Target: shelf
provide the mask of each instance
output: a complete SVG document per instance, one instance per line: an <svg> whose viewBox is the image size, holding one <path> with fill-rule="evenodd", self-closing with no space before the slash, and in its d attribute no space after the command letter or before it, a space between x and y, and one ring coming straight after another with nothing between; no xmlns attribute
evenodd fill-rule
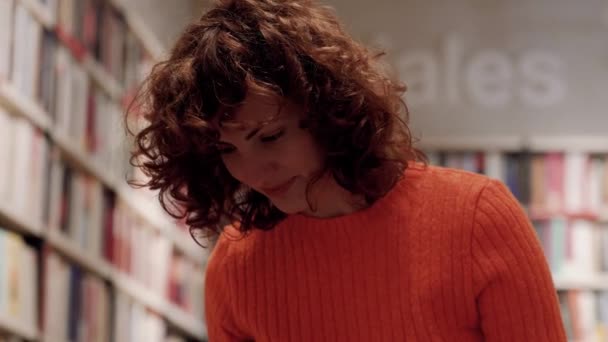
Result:
<svg viewBox="0 0 608 342"><path fill-rule="evenodd" d="M8 222L9 227L3 226L3 228L10 230L19 232L29 236L41 237L41 226L37 225L32 222L28 222L28 220L13 213L11 209L6 205L6 202L0 204L0 220Z"/></svg>
<svg viewBox="0 0 608 342"><path fill-rule="evenodd" d="M176 306L172 304L168 304L166 308L167 316L169 322L174 326L196 336L198 340L203 340L207 338L207 331L206 326L199 321L195 319Z"/></svg>
<svg viewBox="0 0 608 342"><path fill-rule="evenodd" d="M53 230L46 234L46 237L49 244L61 254L88 271L96 275L105 279L109 278L111 271L111 266L100 258L92 255L88 255L85 250L76 245L60 232Z"/></svg>
<svg viewBox="0 0 608 342"><path fill-rule="evenodd" d="M16 113L30 121L34 125L43 130L48 131L52 125L48 115L40 105L23 95L9 82L0 80L0 105L6 108L10 112Z"/></svg>
<svg viewBox="0 0 608 342"><path fill-rule="evenodd" d="M566 276L554 275L553 279L555 285L558 290L571 290L575 289L582 290L608 290L608 273L604 274L581 276Z"/></svg>
<svg viewBox="0 0 608 342"><path fill-rule="evenodd" d="M608 137L604 136L533 136L526 139L526 144L532 152L562 151L569 152L602 153L608 153Z"/></svg>
<svg viewBox="0 0 608 342"><path fill-rule="evenodd" d="M170 322L170 323L184 332L198 339L204 338L206 333L203 323L198 321L170 303L160 295L147 288L141 283L133 279L124 273L113 267L112 265L98 257L87 255L83 249L77 246L66 237L58 232L47 233L47 239L50 245L67 258L76 263L95 275L108 281L113 284L116 288L129 296L134 300L162 316Z"/></svg>
<svg viewBox="0 0 608 342"><path fill-rule="evenodd" d="M419 147L425 150L468 151L492 151L497 150L501 151L518 150L521 148L521 138L516 136L473 137L437 137L429 136L427 137L422 137L418 143Z"/></svg>
<svg viewBox="0 0 608 342"><path fill-rule="evenodd" d="M140 17L131 11L126 9L124 4L125 0L109 0L113 5L123 13L128 26L141 41L145 49L155 60L161 60L166 53L166 49L160 41L146 26L146 25Z"/></svg>
<svg viewBox="0 0 608 342"><path fill-rule="evenodd" d="M200 340L206 338L206 330L203 324L185 312L160 296L127 276L116 271L111 274L111 280L116 286L120 290L138 302L143 304L150 309L158 313L164 317L174 326L193 337Z"/></svg>
<svg viewBox="0 0 608 342"><path fill-rule="evenodd" d="M113 99L116 101L120 101L125 93L124 89L117 80L113 78L111 74L105 70L103 66L96 61L89 53L85 58L82 64L84 68L95 82Z"/></svg>
<svg viewBox="0 0 608 342"><path fill-rule="evenodd" d="M608 153L608 137L602 136L584 136L509 136L475 137L436 137L430 136L421 138L419 143L415 144L420 148L429 151L498 151L507 152L516 151L545 152L549 151L570 152L603 153Z"/></svg>
<svg viewBox="0 0 608 342"><path fill-rule="evenodd" d="M40 334L37 328L29 326L21 322L2 313L0 313L0 331L6 332L22 339L29 341L34 341L39 339Z"/></svg>
<svg viewBox="0 0 608 342"><path fill-rule="evenodd" d="M55 27L56 23L56 19L53 15L52 11L48 7L44 5L38 0L19 0L23 5L37 21L41 23L47 29L51 30Z"/></svg>

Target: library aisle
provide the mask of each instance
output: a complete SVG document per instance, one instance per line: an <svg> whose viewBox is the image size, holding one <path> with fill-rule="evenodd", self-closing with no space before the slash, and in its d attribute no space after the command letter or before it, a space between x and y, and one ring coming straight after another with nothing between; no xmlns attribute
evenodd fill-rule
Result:
<svg viewBox="0 0 608 342"><path fill-rule="evenodd" d="M203 278L207 252L195 245L183 224L175 222L162 212L152 193L130 188L125 180L140 177L128 163L128 149L122 116L148 70L163 52L162 46L134 14L126 10L119 0L1 0L0 5L0 199L0 341L204 341L206 337L203 310Z"/></svg>

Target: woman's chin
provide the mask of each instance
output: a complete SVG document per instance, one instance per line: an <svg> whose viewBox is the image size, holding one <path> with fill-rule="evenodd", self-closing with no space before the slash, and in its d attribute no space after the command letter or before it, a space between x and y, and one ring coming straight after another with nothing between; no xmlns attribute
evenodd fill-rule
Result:
<svg viewBox="0 0 608 342"><path fill-rule="evenodd" d="M284 201L280 201L274 202L273 200L273 205L282 212L288 215L298 214L306 209L297 203L291 203Z"/></svg>

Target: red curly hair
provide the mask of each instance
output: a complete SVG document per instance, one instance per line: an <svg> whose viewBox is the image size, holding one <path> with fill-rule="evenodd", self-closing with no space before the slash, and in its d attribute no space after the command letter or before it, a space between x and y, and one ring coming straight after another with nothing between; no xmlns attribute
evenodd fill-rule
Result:
<svg viewBox="0 0 608 342"><path fill-rule="evenodd" d="M241 231L272 228L285 216L263 195L243 187L226 169L216 145L220 135L215 123L219 114L239 106L248 92L262 89L304 107L308 116L300 125L311 133L325 154L325 170L331 173L338 184L354 194L363 195L369 204L386 194L400 178L410 160L425 160L424 154L413 146L407 122L409 114L401 96L405 90L405 86L391 79L378 62L383 53L373 52L350 37L345 31L331 9L309 0L220 0L197 21L189 25L181 35L166 60L156 64L136 100L149 124L135 135L135 148L130 161L150 178L142 185L160 191L159 199L164 209L176 218L185 218L193 235L199 233L218 233L226 222L239 221Z"/></svg>

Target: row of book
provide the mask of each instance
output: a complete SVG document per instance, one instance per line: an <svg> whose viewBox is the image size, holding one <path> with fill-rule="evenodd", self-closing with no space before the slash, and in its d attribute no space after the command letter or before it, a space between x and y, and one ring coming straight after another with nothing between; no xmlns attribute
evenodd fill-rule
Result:
<svg viewBox="0 0 608 342"><path fill-rule="evenodd" d="M83 254L98 260L100 265L108 264L145 287L160 297L168 300L203 322L203 271L200 264L182 255L174 249L171 240L130 208L122 199L96 179L74 167L64 158L63 154L44 133L23 118L11 115L4 111L0 110L0 189L3 200L2 210L8 210L28 224L47 232L54 232L62 235ZM175 234L185 234L180 229L176 228Z"/></svg>
<svg viewBox="0 0 608 342"><path fill-rule="evenodd" d="M13 213L27 218L29 222L38 226L42 223L44 214L45 184L49 150L49 141L43 132L32 125L25 119L12 116L0 107L0 196L3 206L11 209Z"/></svg>
<svg viewBox="0 0 608 342"><path fill-rule="evenodd" d="M33 97L40 94L45 82L37 82L45 78L44 74L52 70L53 51L49 47L56 44L54 40L59 40L79 62L89 57L96 61L111 77L127 89L137 86L151 62L151 57L146 52L141 41L129 28L122 13L108 0L35 0L55 24L50 27L38 21L20 0L3 0L0 4L0 55L0 78L11 78L26 95Z"/></svg>
<svg viewBox="0 0 608 342"><path fill-rule="evenodd" d="M98 21L97 16L113 18L115 14L102 14L117 12L106 1L88 0L59 0L57 5L61 9L59 13L72 13L59 16L57 28L51 29L43 27L19 0L4 0L0 5L0 81L8 82L22 95L36 103L47 113L56 133L69 138L73 147L86 153L100 165L111 166L109 170L119 170L114 176L124 176L126 164L125 131L122 118L125 107L151 66L150 59L146 56L140 43L130 31L120 44L109 44L117 49L119 57L102 58L108 54L98 49L98 45L84 36L96 35L77 28L92 26L91 30L105 34L113 31L113 23L123 19L111 19ZM112 79L125 79L123 98L116 100L94 81L92 75L85 66L78 48L74 48L73 41L82 43L94 55L98 53L101 60L108 60L106 67L113 71L118 70ZM66 18L74 18L75 22L93 20L94 24L81 23L76 25ZM89 12L99 7L101 12ZM76 38L65 39L73 34ZM53 7L52 1L46 7ZM125 33L115 33L122 37ZM86 14L81 12L86 8Z"/></svg>
<svg viewBox="0 0 608 342"><path fill-rule="evenodd" d="M52 2L47 5L52 13L57 11L57 27L61 37L65 36L70 45L75 46L89 54L105 68L113 77L127 88L137 83L139 79L139 72L138 67L142 61L149 58L136 36L130 31L122 13L107 0L59 0L56 8Z"/></svg>
<svg viewBox="0 0 608 342"><path fill-rule="evenodd" d="M590 221L581 219L569 220L562 217L557 217L549 220L541 220L533 221L535 228L552 271L557 277L576 278L580 276L603 274L608 274L608 223Z"/></svg>
<svg viewBox="0 0 608 342"><path fill-rule="evenodd" d="M111 287L102 279L93 274L86 272L77 265L70 263L58 255L50 251L45 251L45 268L43 329L45 338L54 341L92 342L121 341L144 341L171 342L186 341L182 337L169 331L167 325L162 316L145 307L124 293Z"/></svg>
<svg viewBox="0 0 608 342"><path fill-rule="evenodd" d="M38 257L36 249L29 245L23 240L22 236L13 232L0 228L0 317L4 317L20 323L24 326L32 327L36 327L38 312L38 281L39 277L38 270Z"/></svg>
<svg viewBox="0 0 608 342"><path fill-rule="evenodd" d="M109 341L110 323L110 294L109 289L100 277L84 272L78 265L68 263L55 253L50 251L46 251L44 261L43 303L44 307L43 322L42 326L46 338L58 341Z"/></svg>
<svg viewBox="0 0 608 342"><path fill-rule="evenodd" d="M504 181L513 193L528 210L532 219L549 219L556 216L564 216L594 220L608 218L608 155L588 154L583 152L517 153L452 152L430 152L429 157L431 163L485 174Z"/></svg>
<svg viewBox="0 0 608 342"><path fill-rule="evenodd" d="M560 305L569 341L602 342L608 340L608 291L587 291L571 290L573 291L560 292L559 297Z"/></svg>

